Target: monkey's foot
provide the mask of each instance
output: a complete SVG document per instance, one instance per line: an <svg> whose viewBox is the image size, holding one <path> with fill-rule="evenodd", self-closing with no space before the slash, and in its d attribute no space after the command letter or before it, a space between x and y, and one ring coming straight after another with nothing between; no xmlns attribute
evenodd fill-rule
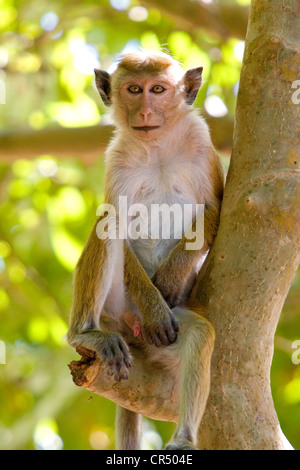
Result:
<svg viewBox="0 0 300 470"><path fill-rule="evenodd" d="M184 438L177 438L170 442L166 445L165 450L175 450L173 451L180 450L198 450L196 446L194 446L192 442Z"/></svg>
<svg viewBox="0 0 300 470"><path fill-rule="evenodd" d="M103 332L98 344L97 353L102 361L105 367L108 374L114 377L117 382L128 379L128 370L131 366L131 362L128 347L124 340L119 334L115 333L111 333L103 334Z"/></svg>

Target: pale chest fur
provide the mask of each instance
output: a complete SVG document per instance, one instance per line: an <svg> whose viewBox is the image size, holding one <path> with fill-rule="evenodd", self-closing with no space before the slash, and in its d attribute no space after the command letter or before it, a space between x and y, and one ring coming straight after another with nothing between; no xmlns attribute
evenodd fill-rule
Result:
<svg viewBox="0 0 300 470"><path fill-rule="evenodd" d="M147 220L143 219L143 229L148 226L148 236L145 236L145 229L142 237L129 236L131 245L136 255L144 267L149 276L152 276L182 236L184 232L191 222L191 217L196 213L196 204L203 204L207 185L206 176L208 172L206 167L207 161L203 144L198 146L199 134L194 142L187 142L166 141L163 146L148 148L133 149L127 148L123 155L119 153L115 158L118 162L118 171L112 185L112 198L116 203L119 196L127 196L127 208L135 204L142 204L145 208ZM174 210L158 212L157 205L163 204L169 207L175 205ZM129 223L135 218L131 215L128 219ZM135 228L140 229L137 223ZM185 211L187 205L189 210ZM140 215L137 211L133 213Z"/></svg>
<svg viewBox="0 0 300 470"><path fill-rule="evenodd" d="M148 234L148 238L131 238L131 246L150 277L153 275L159 266L182 237L184 232L188 227L192 220L184 215L195 214L196 205L198 201L191 182L197 173L197 165L179 158L174 161L152 162L133 171L129 177L133 181L140 181L139 187L133 184L128 187L127 197L131 204L141 204L146 207ZM191 208L191 213L184 212L187 206Z"/></svg>

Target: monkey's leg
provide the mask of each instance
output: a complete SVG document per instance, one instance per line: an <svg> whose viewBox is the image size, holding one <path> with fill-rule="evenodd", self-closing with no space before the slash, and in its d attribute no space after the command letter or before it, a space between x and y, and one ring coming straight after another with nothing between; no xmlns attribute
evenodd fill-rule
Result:
<svg viewBox="0 0 300 470"><path fill-rule="evenodd" d="M179 334L177 347L180 361L179 376L179 417L176 429L171 439L166 448L170 450L196 448L197 436L197 431L204 412L209 392L210 384L210 363L214 340L214 331L212 325L204 318L190 310L179 307L173 310L179 323Z"/></svg>
<svg viewBox="0 0 300 470"><path fill-rule="evenodd" d="M116 421L116 450L139 450L140 448L142 417L141 415L133 412L122 407L117 404Z"/></svg>

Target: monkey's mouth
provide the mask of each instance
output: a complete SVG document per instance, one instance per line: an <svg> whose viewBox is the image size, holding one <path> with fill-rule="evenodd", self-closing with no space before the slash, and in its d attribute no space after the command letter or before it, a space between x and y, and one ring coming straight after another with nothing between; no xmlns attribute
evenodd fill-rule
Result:
<svg viewBox="0 0 300 470"><path fill-rule="evenodd" d="M137 127L133 126L131 127L135 130L142 131L147 131L145 132L158 129L161 126L143 126Z"/></svg>

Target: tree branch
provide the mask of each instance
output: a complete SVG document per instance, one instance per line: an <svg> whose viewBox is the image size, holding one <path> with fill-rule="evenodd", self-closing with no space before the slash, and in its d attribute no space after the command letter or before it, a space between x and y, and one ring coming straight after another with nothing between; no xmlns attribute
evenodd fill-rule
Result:
<svg viewBox="0 0 300 470"><path fill-rule="evenodd" d="M270 386L270 373L274 344L274 335L283 305L300 260L300 175L299 128L300 108L291 102L292 84L299 70L300 35L296 33L300 27L298 5L292 0L281 1L253 0L237 104L236 123L233 152L225 190L218 235L193 293L207 309L209 318L215 327L216 339L211 371L212 376L210 397L199 432L199 442L202 449L255 449L268 450L291 448L280 428L274 408Z"/></svg>
<svg viewBox="0 0 300 470"><path fill-rule="evenodd" d="M219 2L218 4L205 4L198 0L187 0L183 1L177 0L142 0L142 4L148 7L153 7L159 9L169 16L175 18L177 23L185 28L189 28L202 29L211 33L225 38L230 37L235 37L241 39L245 39L249 12L249 8L230 3L228 0Z"/></svg>
<svg viewBox="0 0 300 470"><path fill-rule="evenodd" d="M11 131L0 134L0 160L7 161L15 160L21 158L33 158L45 154L60 157L76 157L80 158L87 163L91 163L102 154L110 139L113 128L112 126L91 126L93 127L73 128L65 128L61 127L47 128L38 131L28 130L23 130Z"/></svg>
<svg viewBox="0 0 300 470"><path fill-rule="evenodd" d="M135 366L130 369L129 379L118 383L114 381L113 377L109 376L99 360L93 352L81 347L76 350L83 358L79 361L72 361L69 365L70 370L75 384L109 399L134 412L140 413L150 418L168 421L177 422L178 416L178 403L179 399L177 386L175 386L176 378L169 375L167 381L165 369L155 370L148 358L135 347L131 347L130 350L133 360Z"/></svg>
<svg viewBox="0 0 300 470"><path fill-rule="evenodd" d="M64 128L60 127L50 128L46 128L38 131L28 130L21 130L5 132L0 134L0 161L10 161L22 158L34 158L44 154L60 157L76 157L88 164L95 162L103 153L112 135L113 130L113 126L100 126L78 128ZM229 117L216 119L212 118L206 119L211 129L212 138L216 148L225 152L231 149L233 129L233 120Z"/></svg>

